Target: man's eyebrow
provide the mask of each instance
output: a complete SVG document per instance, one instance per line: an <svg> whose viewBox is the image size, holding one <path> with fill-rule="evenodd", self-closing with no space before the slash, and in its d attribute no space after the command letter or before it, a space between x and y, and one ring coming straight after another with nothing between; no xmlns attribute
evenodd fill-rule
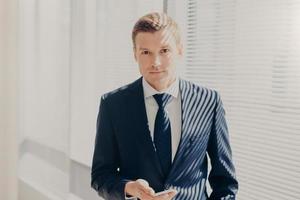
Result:
<svg viewBox="0 0 300 200"><path fill-rule="evenodd" d="M149 50L147 48L141 47L140 46L139 50Z"/></svg>

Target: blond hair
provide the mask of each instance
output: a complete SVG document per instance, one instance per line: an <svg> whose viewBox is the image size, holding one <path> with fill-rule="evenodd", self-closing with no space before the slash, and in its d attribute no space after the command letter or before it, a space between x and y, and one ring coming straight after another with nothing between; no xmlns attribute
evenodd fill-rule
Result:
<svg viewBox="0 0 300 200"><path fill-rule="evenodd" d="M168 29L172 33L177 45L181 44L180 32L179 28L176 22L170 17L166 14L164 13L154 12L146 15L142 17L136 22L132 31L132 35L133 47L135 48L136 46L135 39L138 33L143 32L148 32L153 33L164 29Z"/></svg>

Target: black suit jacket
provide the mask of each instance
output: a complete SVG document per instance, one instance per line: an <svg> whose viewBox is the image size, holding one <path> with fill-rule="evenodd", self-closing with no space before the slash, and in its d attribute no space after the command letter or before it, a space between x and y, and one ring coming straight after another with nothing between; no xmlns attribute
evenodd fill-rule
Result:
<svg viewBox="0 0 300 200"><path fill-rule="evenodd" d="M174 199L202 200L209 199L234 199L238 188L238 183L235 177L235 170L232 161L231 150L229 142L228 131L225 119L225 114L220 97L217 92L203 87L198 86L190 82L180 79L179 83L182 106L182 124L181 139L168 177L164 179L163 173L156 153L153 144L148 125L142 82L141 78L132 83L102 96L100 105L100 109L97 122L97 130L92 167L92 178L91 185L101 196L108 200L124 199L124 189L125 185L129 180L144 179L148 181L150 186L157 192L170 188L176 189L178 193ZM209 198L206 191L207 169L207 152L210 158L212 168L209 175L209 181L213 191Z"/></svg>

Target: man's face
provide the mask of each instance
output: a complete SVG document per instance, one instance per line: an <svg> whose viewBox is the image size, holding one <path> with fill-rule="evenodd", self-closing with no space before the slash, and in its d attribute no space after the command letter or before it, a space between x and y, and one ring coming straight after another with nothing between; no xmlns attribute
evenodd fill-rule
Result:
<svg viewBox="0 0 300 200"><path fill-rule="evenodd" d="M172 33L168 29L164 29L153 33L143 32L138 33L135 39L136 44L134 52L135 58L139 66L140 73L144 78L151 86L157 90L162 90L166 88L175 80L176 74L176 64L178 59L182 54L182 45L177 45L174 37Z"/></svg>

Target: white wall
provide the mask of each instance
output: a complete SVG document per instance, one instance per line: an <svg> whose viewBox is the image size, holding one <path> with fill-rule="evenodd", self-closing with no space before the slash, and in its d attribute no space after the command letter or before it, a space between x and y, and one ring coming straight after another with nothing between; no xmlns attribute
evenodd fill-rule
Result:
<svg viewBox="0 0 300 200"><path fill-rule="evenodd" d="M0 3L0 200L16 200L18 195L17 188L17 115L17 99L18 95L17 92L18 87L17 76L17 43L16 39L17 21L17 0L1 0Z"/></svg>
<svg viewBox="0 0 300 200"><path fill-rule="evenodd" d="M19 124L20 128L19 147L20 151L19 162L19 170L20 200L61 199L102 199L90 188L90 168L94 145L96 121L100 96L106 91L116 87L138 77L138 70L133 59L130 31L136 19L148 11L162 10L162 1L139 0L128 2L121 0L92 0L88 1L74 0L54 0L48 1L28 0L19 2L19 30L20 64L19 78L20 94L19 102L20 119ZM125 74L122 79L117 77Z"/></svg>

